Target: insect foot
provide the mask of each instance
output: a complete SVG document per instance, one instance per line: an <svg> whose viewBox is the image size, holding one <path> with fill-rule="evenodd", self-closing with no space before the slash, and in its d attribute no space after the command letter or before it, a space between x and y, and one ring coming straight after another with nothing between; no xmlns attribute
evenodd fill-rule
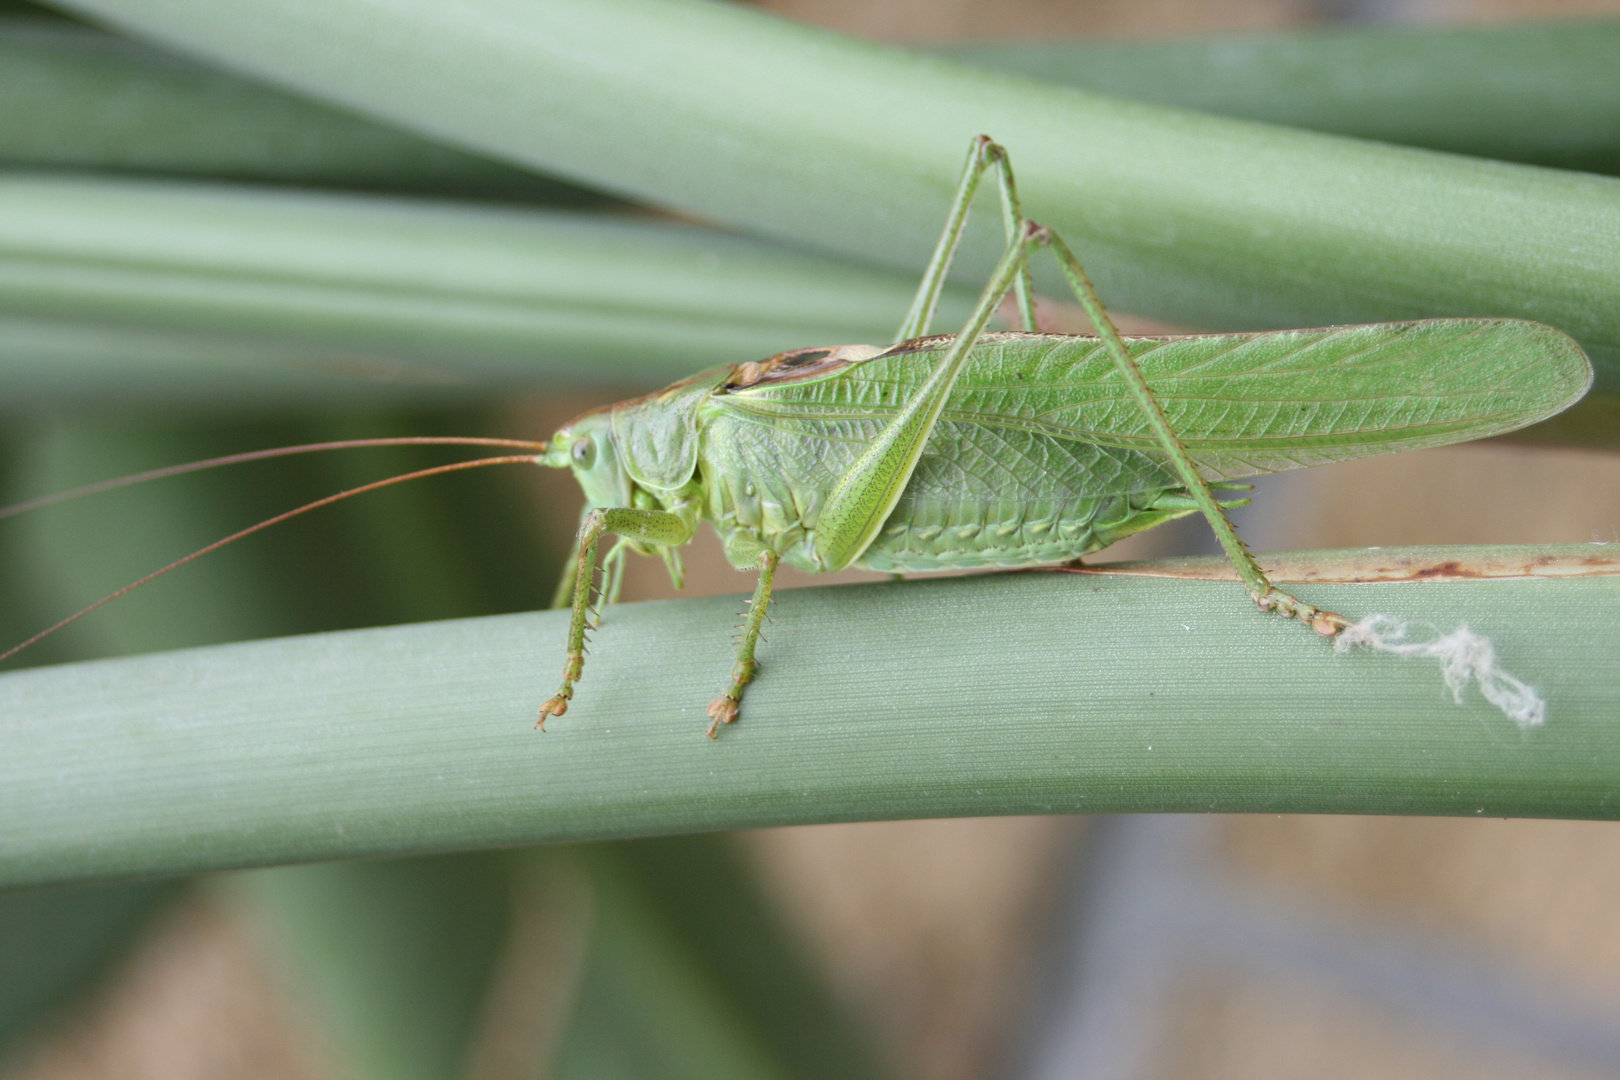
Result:
<svg viewBox="0 0 1620 1080"><path fill-rule="evenodd" d="M751 657L739 659L733 668L731 685L727 692L714 700L708 707L707 713L713 720L707 732L709 738L714 739L721 724L733 724L738 716L741 696L745 687L754 678L757 662Z"/></svg>
<svg viewBox="0 0 1620 1080"><path fill-rule="evenodd" d="M739 710L739 699L728 693L715 699L708 707L707 713L713 721L707 730L708 737L715 740L720 724L730 724L736 721Z"/></svg>
<svg viewBox="0 0 1620 1080"><path fill-rule="evenodd" d="M1288 618L1296 618L1305 623L1321 636L1334 637L1351 625L1349 620L1335 613L1316 608L1299 600L1288 593L1276 589L1254 599L1261 611L1274 611Z"/></svg>
<svg viewBox="0 0 1620 1080"><path fill-rule="evenodd" d="M566 713L568 706L568 698L560 694L550 699L542 705L535 728L545 731L544 725L547 719L552 716L560 716Z"/></svg>
<svg viewBox="0 0 1620 1080"><path fill-rule="evenodd" d="M573 691L573 683L582 673L584 659L583 653L571 652L565 662L563 682L557 694L542 705L536 727L543 731L546 720L552 716L560 716L566 713Z"/></svg>
<svg viewBox="0 0 1620 1080"><path fill-rule="evenodd" d="M741 696L747 684L752 681L758 663L751 657L739 659L733 668L731 685L727 692L714 700L708 707L707 713L713 720L707 732L711 739L716 738L720 725L734 723L738 716Z"/></svg>

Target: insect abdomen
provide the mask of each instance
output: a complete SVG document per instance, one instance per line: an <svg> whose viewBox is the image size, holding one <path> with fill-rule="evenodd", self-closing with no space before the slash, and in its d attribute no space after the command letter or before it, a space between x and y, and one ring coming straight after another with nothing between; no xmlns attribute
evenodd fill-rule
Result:
<svg viewBox="0 0 1620 1080"><path fill-rule="evenodd" d="M1177 485L1162 468L1142 455L1025 432L991 432L978 425L943 422L884 528L854 565L895 572L1027 566L1073 559L1189 511ZM705 423L699 464L707 494L706 511L737 565L748 566L761 546L769 547L790 565L814 572L813 532L826 497L881 425L875 420L762 422L718 411Z"/></svg>
<svg viewBox="0 0 1620 1080"><path fill-rule="evenodd" d="M1072 501L1066 506L1037 503L1019 506L1005 501L977 506L930 507L901 503L856 565L884 572L921 572L953 569L1006 568L1062 562L1078 558L1132 534L1190 512L1173 502L1177 492L1170 491Z"/></svg>

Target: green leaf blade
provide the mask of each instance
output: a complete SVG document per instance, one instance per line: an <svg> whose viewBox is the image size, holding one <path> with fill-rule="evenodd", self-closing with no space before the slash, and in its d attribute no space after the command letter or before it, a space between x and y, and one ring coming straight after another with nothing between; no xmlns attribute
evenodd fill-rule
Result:
<svg viewBox="0 0 1620 1080"><path fill-rule="evenodd" d="M0 326L10 347L0 353L0 378L10 402L134 395L160 400L208 394L327 403L335 393L355 399L485 397L494 389L586 379L640 389L724 361L745 362L814 340L885 340L916 285L906 274L843 263L704 228L591 214L226 185L13 174L0 178ZM954 289L946 301L953 313L966 303Z"/></svg>
<svg viewBox="0 0 1620 1080"><path fill-rule="evenodd" d="M1525 163L1614 174L1620 171L1620 141L1612 121L1620 96L1612 71L1620 57L1620 22L1602 17L1471 25L1336 26L1137 41L1029 41L977 42L943 46L943 54L1004 71L1122 97L1354 137Z"/></svg>
<svg viewBox="0 0 1620 1080"><path fill-rule="evenodd" d="M464 196L522 198L565 203L600 202L602 198L511 166L466 154L87 27L69 23L0 16L0 163L34 169L81 169L201 176L321 186L455 192Z"/></svg>
<svg viewBox="0 0 1620 1080"><path fill-rule="evenodd" d="M1382 610L1448 630L1462 620L1491 638L1506 669L1539 688L1549 705L1547 726L1524 733L1475 694L1454 705L1432 664L1360 652L1341 656L1300 626L1257 614L1234 583L1026 574L784 592L773 610L776 626L739 725L711 743L704 708L728 671L736 598L624 606L608 613L569 714L539 734L531 725L563 647L564 616L550 613L294 638L0 676L0 883L21 884L369 855L842 820L980 814L1146 811L1241 811L1612 817L1620 767L1620 681L1613 677L1620 575L1597 576L1300 587L1305 598L1355 617ZM1445 548L1423 557L1467 563L1478 551ZM1590 548L1574 544L1559 557L1590 559ZM1554 549L1516 549L1526 560Z"/></svg>
<svg viewBox="0 0 1620 1080"><path fill-rule="evenodd" d="M417 0L391 0L380 9L348 0L293 0L268 9L239 0L71 0L70 7L241 70L463 146L753 232L895 266L923 266L956 179L962 147L983 131L1009 146L1029 214L1066 234L1110 305L1210 329L1251 329L1453 316L1529 318L1556 326L1582 341L1597 365L1600 395L1620 394L1620 180L1463 158L1119 101L837 37L738 7L685 0L622 0L515 5L496 0L451 9ZM984 221L966 241L963 273L981 279L1001 246L994 222ZM242 35L240 21L251 16L261 34Z"/></svg>

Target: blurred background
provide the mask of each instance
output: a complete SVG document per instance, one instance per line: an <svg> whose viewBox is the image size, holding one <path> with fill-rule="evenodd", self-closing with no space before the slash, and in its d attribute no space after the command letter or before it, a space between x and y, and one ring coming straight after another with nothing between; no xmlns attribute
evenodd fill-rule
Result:
<svg viewBox="0 0 1620 1080"><path fill-rule="evenodd" d="M983 819L805 827L741 835L228 875L208 880L0 894L0 1073L7 1080L509 1076L557 1076L878 1075L912 1078L1591 1077L1620 1075L1620 833L1604 823L1296 817ZM41 646L36 663L271 634L537 608L547 602L580 502L569 476L522 472L395 489L222 553ZM1620 459L1606 453L1500 442L1353 463L1267 479L1237 524L1258 550L1441 543L1620 542ZM636 389L632 378L485 404L475 400L225 410L116 402L4 416L4 481L13 498L209 454L327 438L446 433L543 438L573 414ZM397 449L356 459L313 459L120 493L7 527L1 629L9 640L199 544L308 498L435 459ZM767 0L770 11L872 39L937 46L1074 39L1103 43L1350 26L1620 15L1619 0ZM254 179L501 202L612 208L610 200L455 154L376 146L369 169L319 175L320 152L282 141L284 178L241 167ZM0 63L0 151L13 165L231 177L231 164L152 157L109 136L85 161L33 158L20 117L39 85L18 74L49 35L81 32L47 9L0 3L11 63ZM1217 550L1192 520L1133 538L1109 559ZM706 534L688 556L688 594L747 591ZM659 562L633 559L624 600L674 596ZM95 108L104 135L135 114L109 66ZM333 139L364 151L366 135Z"/></svg>

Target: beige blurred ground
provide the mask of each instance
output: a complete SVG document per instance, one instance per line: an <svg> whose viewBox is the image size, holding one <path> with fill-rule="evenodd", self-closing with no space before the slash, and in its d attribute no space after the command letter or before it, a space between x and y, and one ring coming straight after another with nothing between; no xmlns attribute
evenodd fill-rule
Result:
<svg viewBox="0 0 1620 1080"><path fill-rule="evenodd" d="M1258 1080L1264 1078L1323 1080L1430 1080L1457 1078L1480 1080L1598 1080L1603 1074L1560 1068L1528 1055L1507 1055L1481 1049L1453 1033L1432 1029L1397 1012L1310 981L1275 977L1260 979L1238 972L1206 970L1192 972L1175 997L1154 1075L1181 1080Z"/></svg>
<svg viewBox="0 0 1620 1080"><path fill-rule="evenodd" d="M1595 1012L1615 1015L1620 1005L1620 832L1611 823L1381 818L1247 817L1231 819L1224 828L1220 854L1230 872L1295 901L1317 916L1339 913L1395 921L1415 932L1470 941L1485 955L1517 965L1530 985L1543 980L1562 986ZM1318 1080L1419 1080L1459 1077L1487 1080L1531 1077L1564 1080L1600 1075L1537 1059L1482 1050L1454 1032L1425 1025L1386 1007L1307 980L1207 969L1191 971L1173 1001L1153 1076L1189 1080L1268 1077L1310 1077Z"/></svg>
<svg viewBox="0 0 1620 1080"><path fill-rule="evenodd" d="M1225 3L1202 0L1015 0L997 3L979 0L762 0L756 5L786 16L875 39L915 42L1039 36L1106 36L1264 29L1319 21L1321 8L1305 0L1233 0Z"/></svg>
<svg viewBox="0 0 1620 1080"><path fill-rule="evenodd" d="M272 985L252 934L221 904L195 898L153 926L122 972L77 1014L63 1020L4 1075L9 1080L223 1080L236 1077L270 1080L330 1080L330 1075L306 1026L291 1019L291 1011Z"/></svg>
<svg viewBox="0 0 1620 1080"><path fill-rule="evenodd" d="M1061 871L1083 824L1080 819L1027 817L900 822L791 828L756 832L745 838L768 886L826 964L834 989L874 1024L898 1076L948 1078L985 1076L1005 1054L1007 1036L1037 1004L1033 997L1038 955L1061 897Z"/></svg>
<svg viewBox="0 0 1620 1080"><path fill-rule="evenodd" d="M788 916L815 946L832 986L872 1022L891 1058L916 1080L961 1080L995 1074L1032 1003L1029 978L1041 954L1063 863L1083 823L1075 820L1025 818L812 827L753 833L745 841ZM1620 1002L1620 829L1599 823L1295 817L1229 819L1219 855L1230 871L1329 911L1371 912L1463 935L1538 972ZM271 989L251 934L215 901L200 899L159 927L113 985L6 1074L7 1080L252 1076L273 1080L313 1079L330 1074L308 1034ZM1316 470L1286 484L1289 513L1266 540L1273 547L1620 539L1620 456L1494 445L1425 452ZM1166 1079L1239 1077L1396 1078L1564 1076L1533 1061L1487 1060L1451 1035L1311 984L1206 970L1191 973L1175 998L1152 1076ZM1295 25L1316 20L1329 5L1287 0L764 0L770 10L867 35L913 41L1028 34L1148 34ZM1376 4L1385 13L1428 21L1620 11L1620 0L1413 0ZM707 537L689 556L690 592L744 591L751 580L729 569ZM640 560L627 584L627 599L670 595L660 565ZM580 402L531 413L536 430L547 430ZM566 476L547 476L546 506L570 497ZM1155 538L1147 533L1119 558L1152 554Z"/></svg>
<svg viewBox="0 0 1620 1080"><path fill-rule="evenodd" d="M1258 817L1235 819L1225 837L1223 854L1233 868L1256 881L1298 897L1314 910L1353 909L1362 913L1410 921L1414 928L1466 934L1494 953L1523 967L1527 976L1559 979L1596 1004L1620 1009L1620 831L1610 823L1451 819Z"/></svg>

